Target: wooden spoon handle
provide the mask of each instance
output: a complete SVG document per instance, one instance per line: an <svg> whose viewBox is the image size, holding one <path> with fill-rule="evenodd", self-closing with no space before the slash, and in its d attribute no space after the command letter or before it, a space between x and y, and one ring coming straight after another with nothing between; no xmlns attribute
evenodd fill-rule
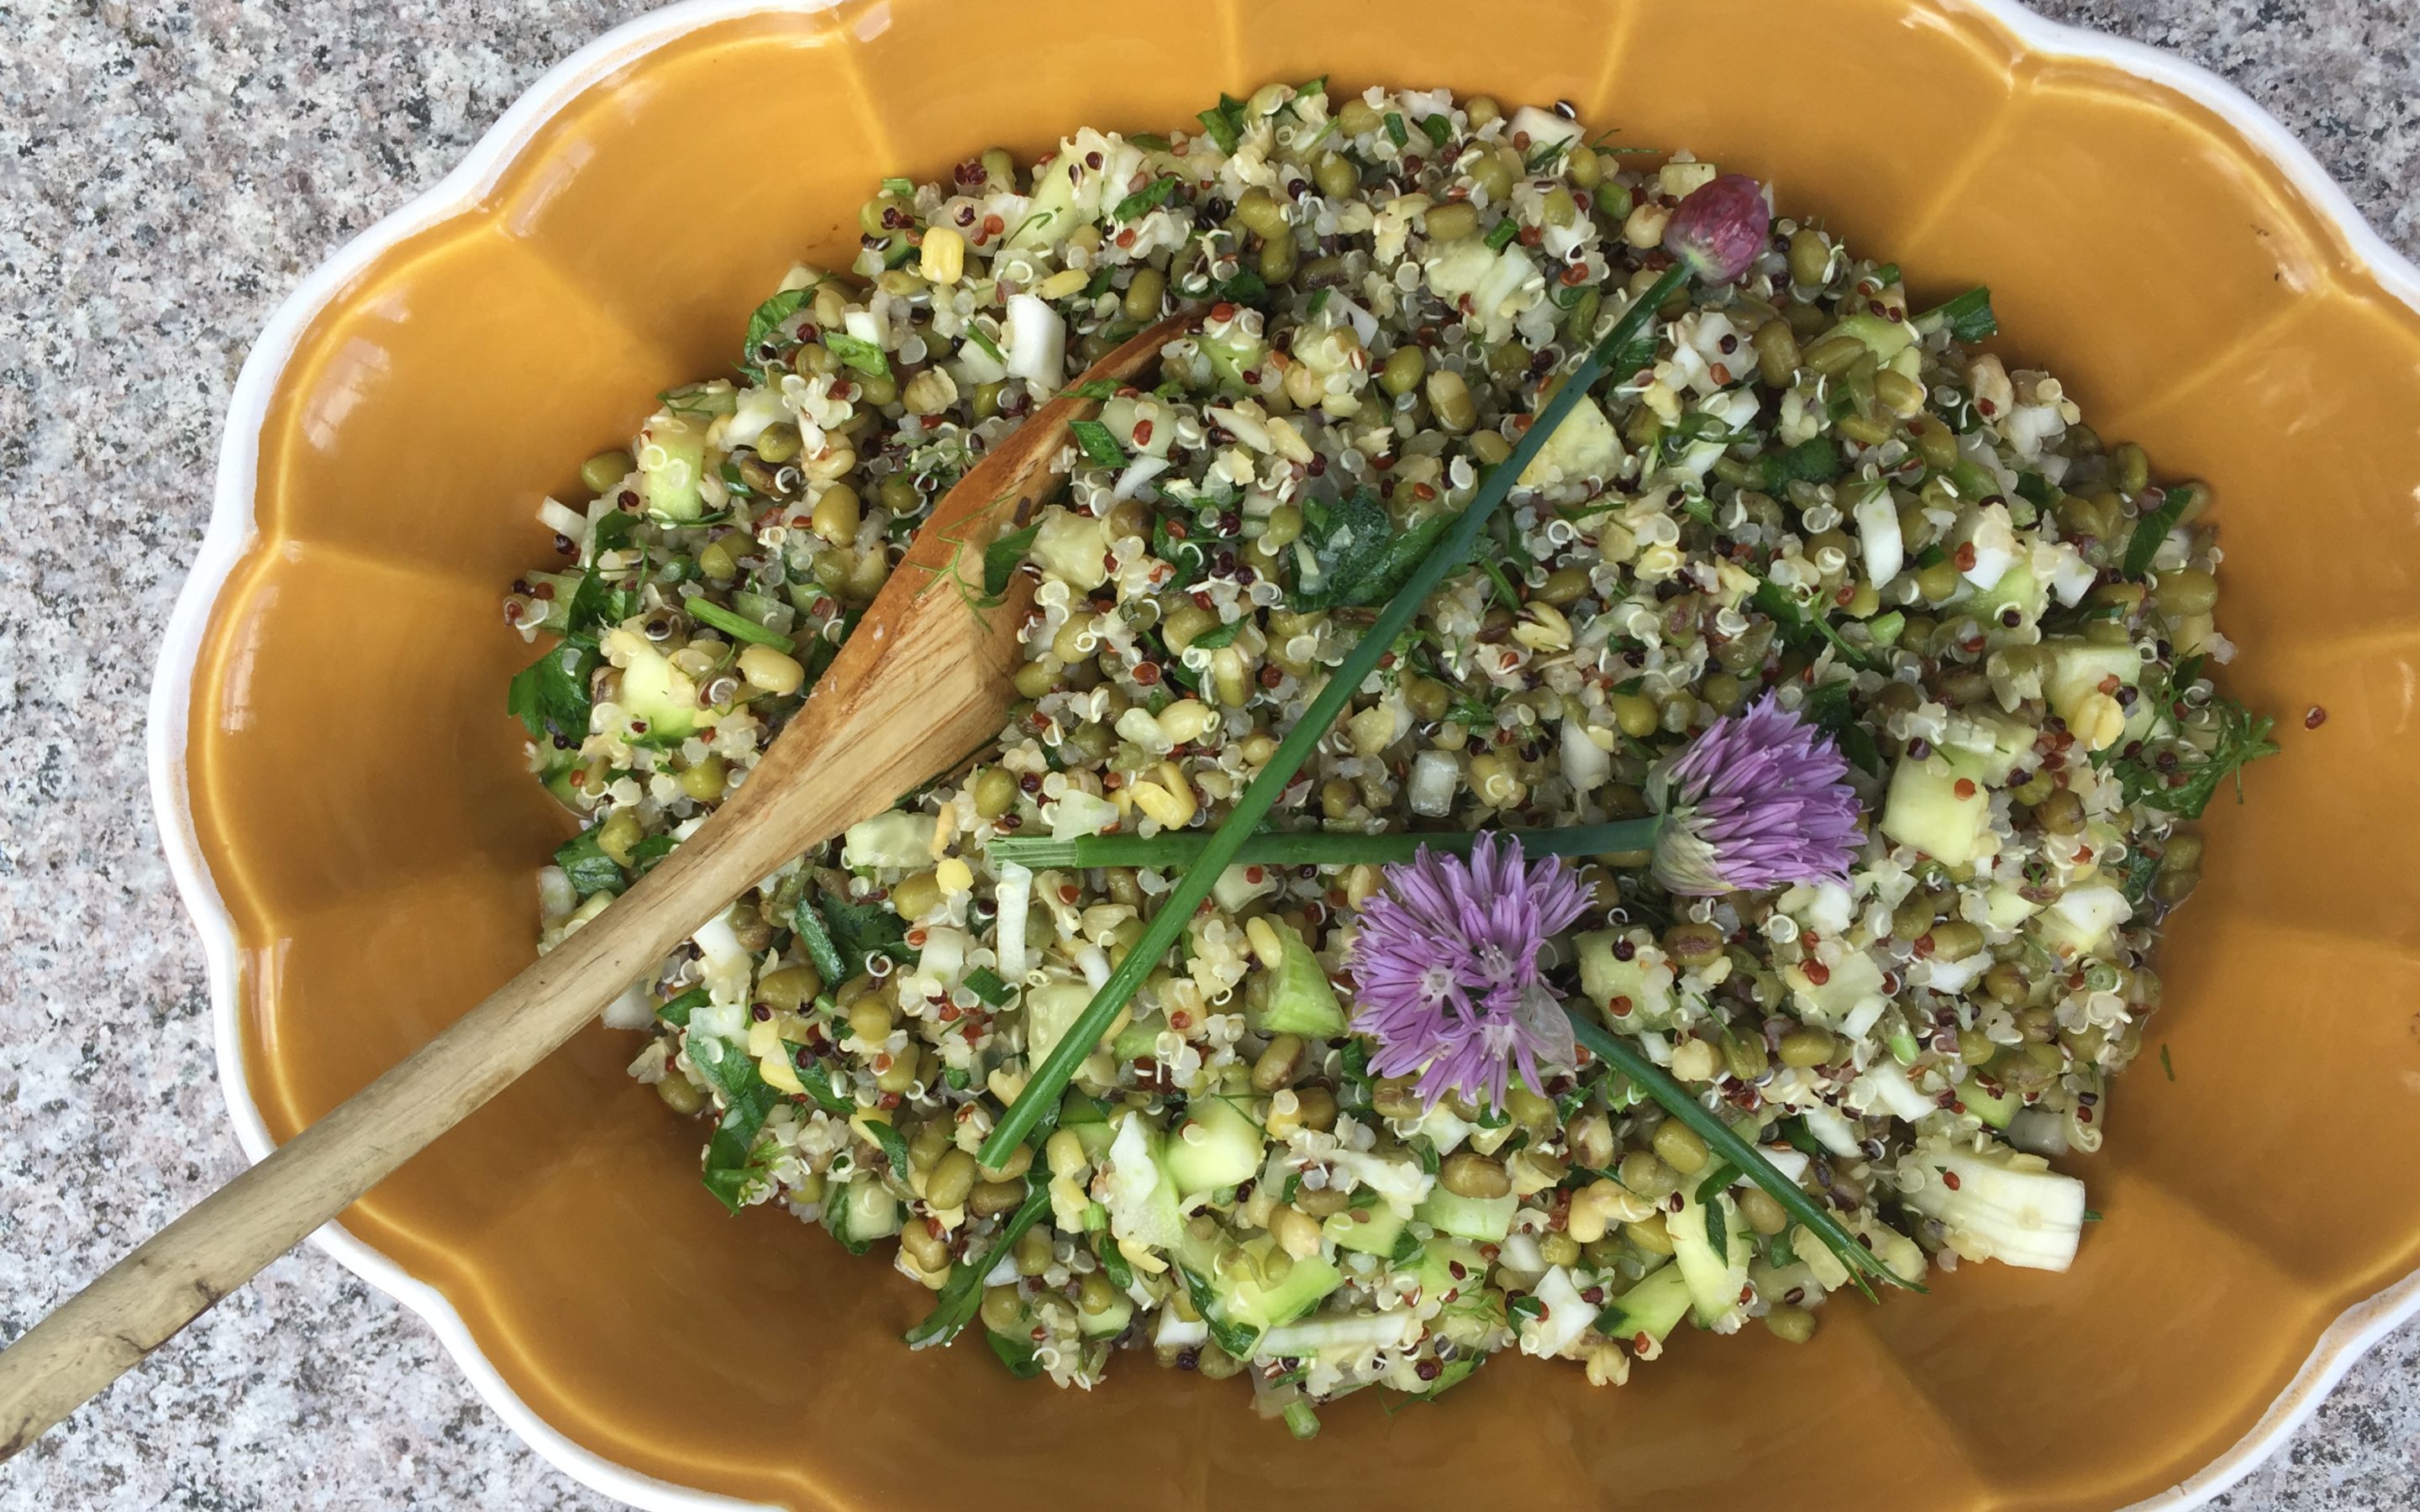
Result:
<svg viewBox="0 0 2420 1512"><path fill-rule="evenodd" d="M896 800L996 735L1014 696L1007 680L1020 658L1016 635L1031 601L1032 582L1019 573L996 598L983 594L985 546L1019 526L1063 478L1056 460L1086 400L1064 395L1045 405L948 492L807 702L712 818L606 910L394 1068L147 1241L0 1353L0 1460L15 1454L546 1057L733 899L788 860ZM1188 311L1154 325L1100 360L1084 379L1131 378L1199 316Z"/></svg>

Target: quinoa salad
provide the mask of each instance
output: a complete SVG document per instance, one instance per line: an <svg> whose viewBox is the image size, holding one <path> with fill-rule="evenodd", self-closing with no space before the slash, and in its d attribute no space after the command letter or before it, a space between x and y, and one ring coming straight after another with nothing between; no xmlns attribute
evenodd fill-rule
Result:
<svg viewBox="0 0 2420 1512"><path fill-rule="evenodd" d="M1168 314L1200 312L1136 384L1077 391L1065 488L952 573L969 614L1023 612L1013 715L968 764L762 880L607 1011L610 1027L644 1036L630 1071L704 1141L704 1185L728 1208L780 1208L934 1294L911 1346L980 1335L1010 1371L1087 1389L1142 1363L1249 1381L1253 1406L1307 1438L1321 1405L1367 1386L1435 1398L1504 1350L1564 1361L1606 1386L1701 1332L1809 1339L1824 1308L1981 1261L2063 1271L2095 1219L2083 1178L2161 996L2157 931L2199 879L2198 816L2268 745L2269 722L2221 695L2212 491L2095 432L2055 377L1993 356L1989 290L1932 289L1717 166L1589 130L1562 107L1275 83L1164 136L1078 130L1038 164L987 149L938 183L883 179L846 267L796 267L749 321L737 374L672 390L631 443L582 468L586 504L544 503L559 560L512 584L504 618L542 649L510 687L536 776L584 826L540 873L543 949L591 920L742 786L953 482L1097 358Z"/></svg>

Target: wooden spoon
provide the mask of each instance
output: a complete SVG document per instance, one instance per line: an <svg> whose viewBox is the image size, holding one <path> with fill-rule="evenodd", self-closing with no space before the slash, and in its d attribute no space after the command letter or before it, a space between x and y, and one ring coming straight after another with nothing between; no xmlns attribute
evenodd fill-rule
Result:
<svg viewBox="0 0 2420 1512"><path fill-rule="evenodd" d="M803 706L713 817L605 911L396 1066L151 1238L0 1353L0 1458L9 1458L546 1057L675 947L768 872L952 767L999 731L1015 696L1008 678L1020 659L1017 634L1032 598L1031 579L1017 573L1003 602L978 608L985 545L1017 527L1062 484L1067 424L1088 412L1091 401L1068 393L1047 403L949 490ZM1185 311L1136 335L1087 370L1082 380L1131 378L1200 317Z"/></svg>

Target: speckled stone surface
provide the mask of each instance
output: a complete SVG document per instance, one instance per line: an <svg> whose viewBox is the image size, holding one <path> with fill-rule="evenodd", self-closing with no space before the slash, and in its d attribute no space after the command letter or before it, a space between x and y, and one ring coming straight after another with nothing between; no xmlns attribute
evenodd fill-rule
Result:
<svg viewBox="0 0 2420 1512"><path fill-rule="evenodd" d="M644 6L609 0L307 0L287 4L0 1L0 1340L12 1339L53 1304L240 1166L215 1085L201 959L160 857L142 766L142 712L157 638L203 527L217 433L241 356L277 301L338 244L442 175L540 70ZM287 1257L0 1473L0 1507L73 1508L606 1508L521 1444L482 1403L420 1321L314 1250ZM2088 0L2044 6L2052 14L2176 50L2226 74L2300 133L2392 241L2420 254L2420 4L2412 0ZM2365 1360L2287 1448L2218 1505L2305 1512L2372 1512L2420 1506L2420 1326Z"/></svg>

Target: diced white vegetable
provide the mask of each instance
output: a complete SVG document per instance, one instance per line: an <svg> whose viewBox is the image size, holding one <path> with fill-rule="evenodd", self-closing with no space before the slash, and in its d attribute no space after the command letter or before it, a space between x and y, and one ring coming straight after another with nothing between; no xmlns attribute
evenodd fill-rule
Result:
<svg viewBox="0 0 2420 1512"><path fill-rule="evenodd" d="M550 530L578 544L584 543L588 537L590 524L586 517L550 497L543 500L536 512L539 519Z"/></svg>
<svg viewBox="0 0 2420 1512"><path fill-rule="evenodd" d="M1527 132L1532 153L1550 145L1563 145L1578 141L1585 132L1579 122L1534 105L1523 105L1515 112L1507 139Z"/></svg>
<svg viewBox="0 0 2420 1512"><path fill-rule="evenodd" d="M1602 748L1590 737L1585 723L1575 719L1566 719L1562 724L1560 741L1561 767L1564 778L1577 793L1587 794L1609 780L1612 769L1610 754Z"/></svg>
<svg viewBox="0 0 2420 1512"><path fill-rule="evenodd" d="M1029 968L1026 931L1032 879L1031 870L1015 862L1001 864L994 900L997 912L995 933L999 973L1013 988L1020 982Z"/></svg>
<svg viewBox="0 0 2420 1512"><path fill-rule="evenodd" d="M643 983L634 982L602 1010L601 1022L606 1028L632 1030L649 1028L654 1023L654 1007Z"/></svg>
<svg viewBox="0 0 2420 1512"><path fill-rule="evenodd" d="M920 869L932 863L931 846L935 829L933 817L923 813L894 810L879 814L850 826L845 835L843 864L853 869L892 868Z"/></svg>
<svg viewBox="0 0 2420 1512"><path fill-rule="evenodd" d="M1326 1157L1332 1170L1351 1175L1358 1185L1369 1188L1387 1199L1397 1211L1406 1212L1425 1198L1435 1184L1435 1179L1423 1171L1416 1162L1406 1159L1390 1159L1367 1152L1341 1149Z"/></svg>
<svg viewBox="0 0 2420 1512"><path fill-rule="evenodd" d="M1259 866L1234 865L1224 869L1213 887L1213 894L1219 906L1232 915L1237 914L1253 900L1275 890L1279 885L1278 869Z"/></svg>
<svg viewBox="0 0 2420 1512"><path fill-rule="evenodd" d="M1273 1359L1309 1355L1353 1356L1398 1347L1408 1342L1417 1329L1417 1314L1407 1307L1386 1312L1316 1316L1268 1329L1257 1340L1251 1351L1255 1359Z"/></svg>
<svg viewBox="0 0 2420 1512"><path fill-rule="evenodd" d="M1809 1133L1834 1155L1848 1158L1861 1154L1859 1139L1854 1128L1842 1115L1827 1105L1820 1103L1810 1103L1797 1110Z"/></svg>
<svg viewBox="0 0 2420 1512"><path fill-rule="evenodd" d="M727 448L752 446L771 425L789 420L791 415L780 391L775 388L747 388L737 393L733 413L726 422L721 443Z"/></svg>
<svg viewBox="0 0 2420 1512"><path fill-rule="evenodd" d="M1009 372L1048 391L1058 388L1063 370L1066 332L1064 321L1050 304L1033 294L1020 292L1008 298L1006 329L1007 347L1004 353Z"/></svg>
<svg viewBox="0 0 2420 1512"><path fill-rule="evenodd" d="M2018 542L2008 509L2002 504L1991 504L1979 510L1968 542L1974 548L1974 563L1963 571L1965 579L1978 588L1990 591L2015 562Z"/></svg>
<svg viewBox="0 0 2420 1512"><path fill-rule="evenodd" d="M1545 1272L1533 1294L1544 1308L1542 1314L1524 1327L1521 1347L1524 1352L1550 1358L1567 1352L1585 1334L1601 1309L1587 1304L1566 1268L1557 1266Z"/></svg>
<svg viewBox="0 0 2420 1512"><path fill-rule="evenodd" d="M1856 1086L1859 1101L1906 1121L1915 1122L1939 1110L1933 1101L1916 1088L1903 1071L1893 1060L1884 1059L1871 1066L1858 1079Z"/></svg>
<svg viewBox="0 0 2420 1512"><path fill-rule="evenodd" d="M1157 1314L1158 1320L1154 1335L1154 1346L1162 1349L1181 1349L1200 1346L1208 1341L1208 1326L1206 1320L1198 1318L1188 1322L1180 1318L1175 1307L1162 1307ZM1012 1254L1008 1258L1011 1278L1015 1278L1014 1257Z"/></svg>
<svg viewBox="0 0 2420 1512"><path fill-rule="evenodd" d="M1056 507L1045 512L1036 524L1032 555L1048 574L1063 580L1078 593L1089 593L1108 577L1108 541L1105 522L1091 515Z"/></svg>
<svg viewBox="0 0 2420 1512"><path fill-rule="evenodd" d="M1184 1239L1182 1217L1155 1150L1156 1136L1140 1115L1127 1114L1107 1153L1102 1190L1113 1235L1156 1248L1174 1249Z"/></svg>
<svg viewBox="0 0 2420 1512"><path fill-rule="evenodd" d="M1898 509L1886 486L1878 486L1869 490L1854 511L1869 580L1879 588L1896 576L1904 564L1904 547Z"/></svg>
<svg viewBox="0 0 2420 1512"><path fill-rule="evenodd" d="M2086 1208L2086 1188L2081 1181L2047 1169L2010 1168L2017 1162L2040 1165L2028 1157L2006 1155L1996 1158L1952 1148L1921 1146L1903 1162L1903 1172L1913 1170L1921 1182L1904 1196L1910 1205L1947 1226L1950 1242L1962 1257L2057 1272L2069 1269L2078 1249ZM1954 1191L1946 1179L1951 1175L1958 1180Z"/></svg>
<svg viewBox="0 0 2420 1512"><path fill-rule="evenodd" d="M718 1003L743 1004L749 1000L752 987L752 955L739 942L730 919L729 908L702 926L691 937L701 952L702 976L712 998Z"/></svg>
<svg viewBox="0 0 2420 1512"><path fill-rule="evenodd" d="M2043 942L2065 958L2101 952L2108 947L2114 931L2131 916L2132 906L2118 888L2101 882L2070 888L2050 905L2041 929Z"/></svg>
<svg viewBox="0 0 2420 1512"><path fill-rule="evenodd" d="M1078 789L1071 788L1052 804L1052 839L1064 841L1100 833L1116 825L1119 816L1115 804Z"/></svg>
<svg viewBox="0 0 2420 1512"><path fill-rule="evenodd" d="M1414 812L1425 817L1443 817L1450 813L1460 779L1460 767L1451 752L1424 748L1414 758L1407 786L1407 802Z"/></svg>
<svg viewBox="0 0 2420 1512"><path fill-rule="evenodd" d="M1136 456L1120 474L1112 492L1113 500L1121 501L1132 498L1145 484L1169 470L1171 463L1164 457L1144 455Z"/></svg>

